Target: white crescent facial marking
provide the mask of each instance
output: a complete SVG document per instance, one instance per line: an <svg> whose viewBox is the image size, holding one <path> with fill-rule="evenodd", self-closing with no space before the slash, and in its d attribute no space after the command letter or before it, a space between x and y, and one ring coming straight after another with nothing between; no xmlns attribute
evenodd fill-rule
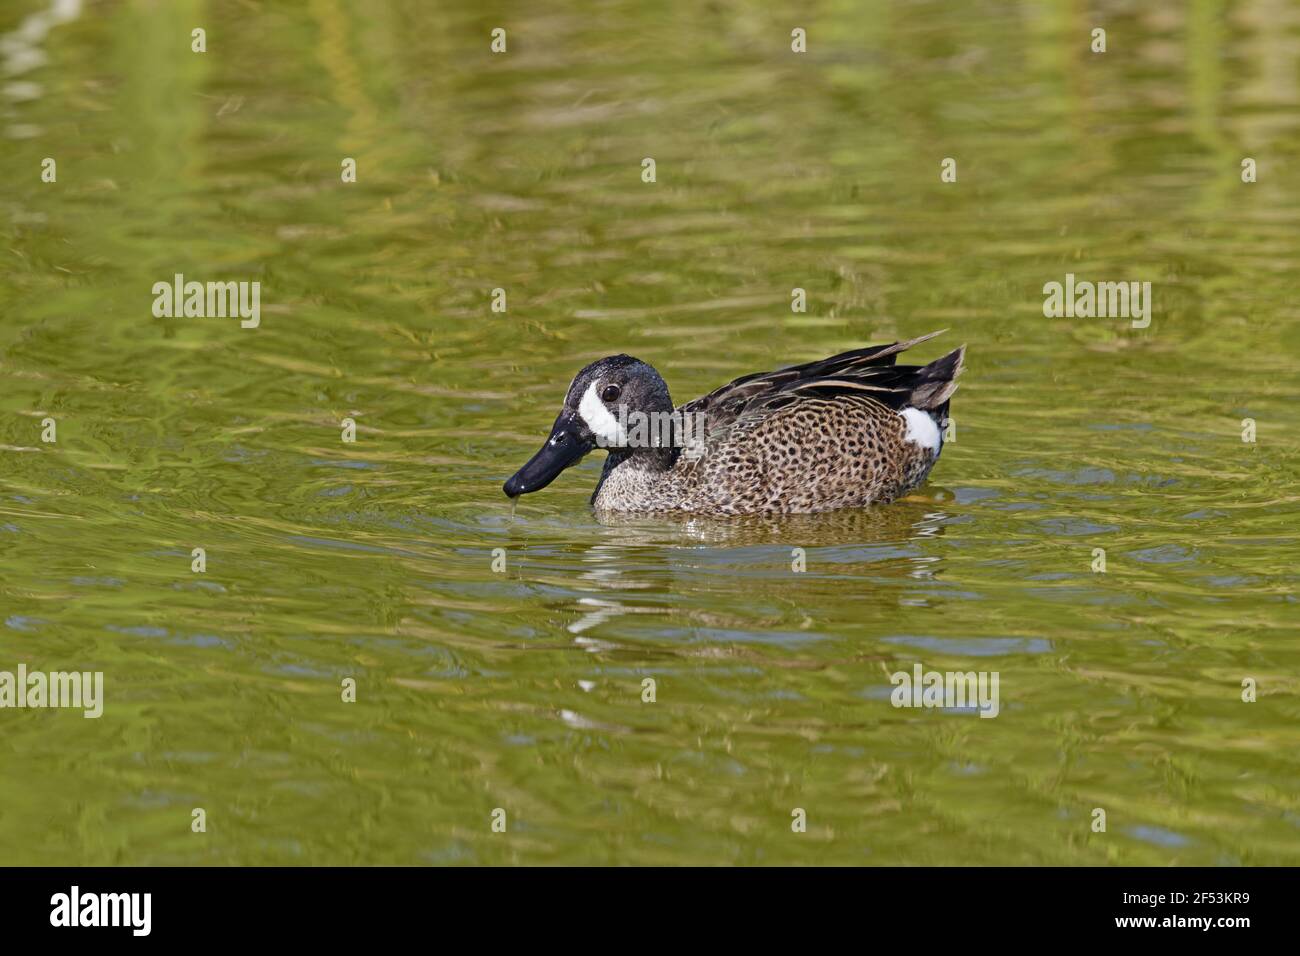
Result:
<svg viewBox="0 0 1300 956"><path fill-rule="evenodd" d="M902 410L901 414L907 425L907 429L904 439L937 453L941 445L941 434L939 428L930 414L920 409L910 407Z"/></svg>
<svg viewBox="0 0 1300 956"><path fill-rule="evenodd" d="M627 445L627 436L625 430L605 406L597 394L599 382L592 382L581 400L578 411L583 420L605 447Z"/></svg>

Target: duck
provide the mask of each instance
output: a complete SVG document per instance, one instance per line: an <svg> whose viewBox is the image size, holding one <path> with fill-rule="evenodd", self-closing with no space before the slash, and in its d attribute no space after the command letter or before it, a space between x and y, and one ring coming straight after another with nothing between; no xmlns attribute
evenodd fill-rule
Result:
<svg viewBox="0 0 1300 956"><path fill-rule="evenodd" d="M662 375L649 363L622 353L589 363L571 381L560 412L540 450L502 485L511 500L546 488L565 470L599 447L609 452L589 504L598 512L630 514L680 513L707 516L805 514L890 503L924 484L942 451L951 398L964 365L965 344L922 367L896 364L898 355L943 333L944 329L912 339L851 350L816 361L743 376L676 408Z"/></svg>

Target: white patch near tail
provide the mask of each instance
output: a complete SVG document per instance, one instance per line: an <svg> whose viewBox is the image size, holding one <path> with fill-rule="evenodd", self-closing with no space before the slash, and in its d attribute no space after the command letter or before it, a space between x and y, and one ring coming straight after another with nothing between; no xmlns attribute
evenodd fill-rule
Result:
<svg viewBox="0 0 1300 956"><path fill-rule="evenodd" d="M930 450L937 454L942 443L941 431L933 418L928 412L915 408L909 407L904 409L900 413L907 423L907 429L904 439L912 442Z"/></svg>
<svg viewBox="0 0 1300 956"><path fill-rule="evenodd" d="M617 419L607 409L597 394L599 382L592 382L581 400L578 411L584 421L605 447L627 445L627 435Z"/></svg>

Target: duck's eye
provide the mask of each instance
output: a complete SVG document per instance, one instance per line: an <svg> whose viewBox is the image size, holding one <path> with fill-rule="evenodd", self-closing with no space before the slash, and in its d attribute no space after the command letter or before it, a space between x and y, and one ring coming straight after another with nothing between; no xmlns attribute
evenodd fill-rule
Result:
<svg viewBox="0 0 1300 956"><path fill-rule="evenodd" d="M601 397L604 402L611 402L617 400L622 392L619 385L611 384L604 387L601 392Z"/></svg>

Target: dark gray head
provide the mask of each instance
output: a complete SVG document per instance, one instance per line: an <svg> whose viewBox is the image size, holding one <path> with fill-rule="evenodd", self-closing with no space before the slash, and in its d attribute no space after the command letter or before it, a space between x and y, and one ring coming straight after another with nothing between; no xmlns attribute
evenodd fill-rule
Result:
<svg viewBox="0 0 1300 956"><path fill-rule="evenodd" d="M614 355L595 362L581 370L570 385L561 411L545 444L502 488L511 498L543 489L566 468L578 462L595 447L618 448L628 445L625 424L632 412L671 412L673 408L667 387L659 373L647 363L626 355Z"/></svg>

